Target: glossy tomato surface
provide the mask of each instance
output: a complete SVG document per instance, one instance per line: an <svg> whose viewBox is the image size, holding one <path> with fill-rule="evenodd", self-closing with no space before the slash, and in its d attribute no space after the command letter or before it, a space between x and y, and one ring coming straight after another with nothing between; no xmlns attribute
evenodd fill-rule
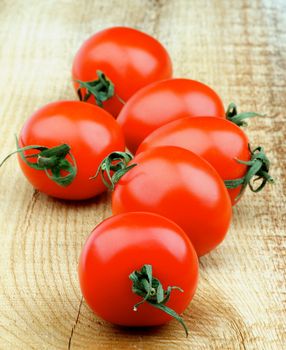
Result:
<svg viewBox="0 0 286 350"><path fill-rule="evenodd" d="M164 216L176 222L188 235L198 255L203 255L215 248L224 238L230 225L232 211L230 198L221 178L212 166L196 154L182 148L171 146L162 147L152 148L135 156L131 163L137 164L120 179L115 188L112 198L112 208L114 214L132 211L141 211L154 212Z"/></svg>
<svg viewBox="0 0 286 350"><path fill-rule="evenodd" d="M125 105L118 117L118 121L122 128L125 135L127 148L133 153L135 153L140 143L153 131L163 125L171 121L186 117L207 116L213 116L225 118L225 113L223 104L220 98L211 88L204 84L197 81L186 79L168 79L168 80L157 82L142 89L131 98Z"/></svg>
<svg viewBox="0 0 286 350"><path fill-rule="evenodd" d="M96 71L101 70L114 84L116 93L122 100L126 101L137 91L143 87L155 81L172 77L172 64L169 55L163 46L154 38L138 30L126 27L113 27L99 32L94 35L85 41L75 56L72 69L72 76L74 80L91 81L97 79ZM104 108L116 117L123 105L116 96L103 103ZM75 90L79 85L75 83ZM89 101L95 103L94 98Z"/></svg>
<svg viewBox="0 0 286 350"><path fill-rule="evenodd" d="M54 147L66 143L71 147L71 152L76 161L77 167L77 174L74 180L70 185L63 187L59 185L47 177L46 173L42 170L37 170L30 167L19 157L18 158L22 169L29 182L38 190L52 196L64 199L84 199L92 197L106 190L99 176L94 180L90 180L103 158L107 156L110 152L117 150L124 150L125 146L124 138L121 129L112 116L101 108L90 104L76 101L61 101L46 105L37 111L27 120L22 129L19 138L20 147L32 145L39 145L47 147ZM35 151L26 151L25 156Z"/></svg>
<svg viewBox="0 0 286 350"><path fill-rule="evenodd" d="M188 117L183 119L177 120L167 124L156 130L152 133L142 142L137 151L138 154L147 150L152 147L167 146L176 146L184 148L193 152L205 159L215 168L223 180L230 180L240 178L246 175L248 167L238 162L237 159L245 161L249 161L251 157L250 151L248 146L249 142L245 133L235 124L225 119L209 117L200 117L192 118ZM234 189L227 189L231 198L232 204L236 204L236 199L241 190L241 186Z"/></svg>
<svg viewBox="0 0 286 350"><path fill-rule="evenodd" d="M137 312L133 311L133 305L143 299L132 292L132 283L128 276L135 270L140 270L143 265L150 264L153 268L153 276L160 280L164 289L170 286L180 286L184 292L173 290L169 300L165 305L175 310L179 314L185 310L194 295L197 286L198 276L198 263L196 254L187 236L180 227L171 221L161 216L150 213L137 212L123 214L111 217L105 220L94 229L84 245L80 258L79 267L79 281L84 298L92 310L100 317L114 324L129 326L147 326L163 324L171 320L170 316L146 303L139 306Z"/></svg>

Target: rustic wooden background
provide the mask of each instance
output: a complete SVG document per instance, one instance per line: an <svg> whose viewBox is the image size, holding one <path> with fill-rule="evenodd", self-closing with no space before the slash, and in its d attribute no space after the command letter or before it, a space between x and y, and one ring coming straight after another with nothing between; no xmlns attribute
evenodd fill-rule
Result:
<svg viewBox="0 0 286 350"><path fill-rule="evenodd" d="M184 336L184 332L176 322L154 329L141 330L121 329L96 318L81 299L77 276L77 262L84 240L95 225L110 214L109 195L104 195L96 199L80 203L65 203L34 192L20 172L16 159L11 160L0 171L0 349L135 349L223 349L286 349L285 308L285 271L286 267L285 240L285 147L286 80L286 2L282 0L217 1L197 0L108 0L66 1L0 0L0 108L1 120L0 159L14 148L14 133L19 131L25 119L37 108L51 101L74 98L70 75L72 58L83 40L96 31L114 25L128 25L150 33L163 42L173 58L175 75L198 79L212 86L222 97L226 105L233 99L244 110L253 110L268 114L267 118L252 120L247 130L253 145L263 144L272 161L276 184L257 195L248 192L235 209L233 223L227 239L217 250L200 260L201 278L196 296L184 315L187 324L191 331L188 340Z"/></svg>

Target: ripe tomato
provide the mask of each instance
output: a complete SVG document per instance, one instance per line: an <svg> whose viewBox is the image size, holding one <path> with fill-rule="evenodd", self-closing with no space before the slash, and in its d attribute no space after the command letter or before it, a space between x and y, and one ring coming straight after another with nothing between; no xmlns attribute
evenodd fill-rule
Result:
<svg viewBox="0 0 286 350"><path fill-rule="evenodd" d="M79 262L79 281L84 298L92 310L100 317L112 323L127 326L147 326L160 325L169 321L173 318L162 310L165 306L172 309L179 314L185 310L194 295L197 286L198 276L198 262L196 254L188 238L181 228L171 221L156 214L140 212L131 212L111 217L105 220L94 229L84 245ZM153 275L153 284L154 289L147 302L138 305L147 293L143 286L143 294L139 296L134 289L140 287L134 284L132 292L132 282L141 275L139 271L145 265L152 265ZM159 287L154 278L160 282L165 291L170 285L180 287L182 291L172 289L170 299L158 306ZM143 270L146 282L150 282L147 277ZM161 295L167 297L166 292Z"/></svg>
<svg viewBox="0 0 286 350"><path fill-rule="evenodd" d="M247 170L247 165L237 162L236 158L245 161L249 161L251 157L250 151L248 145L249 141L245 133L237 126L231 122L222 118L204 117L199 117L193 118L187 117L167 124L159 128L152 133L142 142L137 151L137 154L145 151L151 147L166 146L178 146L189 150L197 154L209 162L217 171L223 180L240 178L246 174ZM228 189L232 204L235 204L235 199L241 190L241 186L234 189Z"/></svg>
<svg viewBox="0 0 286 350"><path fill-rule="evenodd" d="M123 151L125 147L124 138L121 129L112 116L102 109L96 106L86 103L75 101L62 101L49 104L36 111L26 122L23 127L19 137L19 147L25 147L33 145L39 145L49 148L41 154L38 152L42 149L36 148L26 151L18 158L22 169L29 182L38 190L52 196L64 199L84 199L92 197L104 191L106 188L99 178L94 181L88 180L93 174L94 168L98 167L103 158L113 151L119 149ZM57 155L45 154L45 152L53 152L52 148L64 144L68 145L71 150L63 155L57 153ZM77 172L74 178L73 177L66 183L64 177L68 172L71 176L77 167ZM52 174L51 169L47 164L52 161L56 162ZM47 170L38 170L32 167L41 164ZM52 181L49 177L53 175L58 182ZM36 159L30 157L32 153L37 155ZM33 164L29 165L26 163L29 159ZM59 160L54 158L59 156Z"/></svg>
<svg viewBox="0 0 286 350"><path fill-rule="evenodd" d="M125 135L126 145L131 152L135 153L139 145L147 135L159 127L171 121L190 116L213 116L225 118L225 111L221 100L217 94L209 87L199 82L187 79L171 79L154 83L142 89L133 96L125 105L117 119L122 128Z"/></svg>
<svg viewBox="0 0 286 350"><path fill-rule="evenodd" d="M237 203L241 193L245 188L248 183L247 174L252 171L252 176L264 177L260 171L265 170L263 164L258 168L256 163L262 161L257 156L257 152L252 153L249 147L249 141L245 133L235 124L225 119L209 117L200 117L192 118L189 117L171 122L159 128L152 133L142 142L137 151L137 154L143 152L152 147L167 146L176 146L184 148L195 153L209 162L217 171L223 180L242 179L246 180L234 188L227 188L233 205ZM250 164L253 157L256 159L255 167L257 167L256 172L252 170Z"/></svg>
<svg viewBox="0 0 286 350"><path fill-rule="evenodd" d="M172 77L172 64L169 55L163 46L154 38L144 33L134 29L125 27L114 27L99 32L94 35L85 41L75 56L72 69L72 76L75 81L74 86L77 91L79 87L77 80L85 82L93 81L99 77L97 71L102 71L106 76L115 86L115 95L106 101L104 100L114 95L106 91L106 85L101 81L102 92L108 95L102 100L104 108L116 117L123 105L121 100L126 101L139 89L155 81ZM88 100L94 104L96 99L92 98ZM87 91L82 91L84 99ZM98 96L99 100L102 97Z"/></svg>
<svg viewBox="0 0 286 350"><path fill-rule="evenodd" d="M128 165L137 164L122 176L122 167L117 162L118 172L112 175L117 182L112 197L112 209L114 214L135 211L155 212L172 220L180 226L188 235L198 255L203 255L215 248L225 238L231 219L232 210L230 199L226 188L221 178L211 165L195 154L182 148L170 146L163 146L150 149L135 156L135 158ZM108 158L103 162L102 167L106 169ZM118 176L120 171L122 177Z"/></svg>

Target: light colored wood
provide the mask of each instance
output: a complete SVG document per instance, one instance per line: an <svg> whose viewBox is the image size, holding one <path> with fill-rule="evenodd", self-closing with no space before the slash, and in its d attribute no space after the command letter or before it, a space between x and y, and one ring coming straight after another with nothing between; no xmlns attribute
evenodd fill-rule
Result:
<svg viewBox="0 0 286 350"><path fill-rule="evenodd" d="M247 131L254 145L263 144L272 161L276 184L267 188L260 194L247 193L234 211L233 223L227 238L219 248L201 259L200 266L201 278L196 296L184 315L191 335L186 339L180 326L175 321L161 328L142 330L121 329L98 319L81 300L77 276L77 261L83 242L93 227L104 218L111 214L108 195L81 203L65 203L34 192L21 173L15 159L8 162L0 171L0 349L89 349L261 349L286 349L285 308L285 216L285 136L286 43L286 2L282 0L224 1L179 0L143 1L139 0L41 1L0 0L0 76L1 158L14 149L14 133L18 132L25 119L40 106L54 100L74 98L70 75L71 63L75 52L85 38L103 28L114 25L126 25L141 29L155 36L165 44L173 59L176 76L186 76L210 84L222 97L226 105L233 100L244 110L255 110L267 114L267 118L252 120Z"/></svg>

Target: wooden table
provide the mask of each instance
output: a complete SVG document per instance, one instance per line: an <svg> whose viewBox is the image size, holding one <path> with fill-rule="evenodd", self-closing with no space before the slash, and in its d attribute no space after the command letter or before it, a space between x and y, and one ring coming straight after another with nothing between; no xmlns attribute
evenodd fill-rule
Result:
<svg viewBox="0 0 286 350"><path fill-rule="evenodd" d="M82 301L77 276L77 264L82 245L92 228L111 213L109 194L81 203L66 203L35 192L25 180L15 159L9 161L0 171L0 349L256 349L286 349L285 310L285 196L285 150L281 147L285 144L286 76L286 2L282 0L228 1L171 0L145 1L136 0L76 1L1 0L0 5L0 68L1 158L14 149L14 133L18 133L26 117L42 105L55 100L75 98L71 83L70 73L73 56L84 39L100 29L115 25L126 25L146 31L163 42L173 58L175 75L197 79L210 85L220 94L226 105L233 100L244 110L253 110L266 113L268 117L251 120L247 129L252 145L263 144L272 162L272 171L277 183L256 195L248 192L234 210L233 222L227 238L220 247L200 260L200 282L196 296L184 315L191 335L186 339L180 325L174 322L159 328L144 330L121 329L97 318Z"/></svg>

